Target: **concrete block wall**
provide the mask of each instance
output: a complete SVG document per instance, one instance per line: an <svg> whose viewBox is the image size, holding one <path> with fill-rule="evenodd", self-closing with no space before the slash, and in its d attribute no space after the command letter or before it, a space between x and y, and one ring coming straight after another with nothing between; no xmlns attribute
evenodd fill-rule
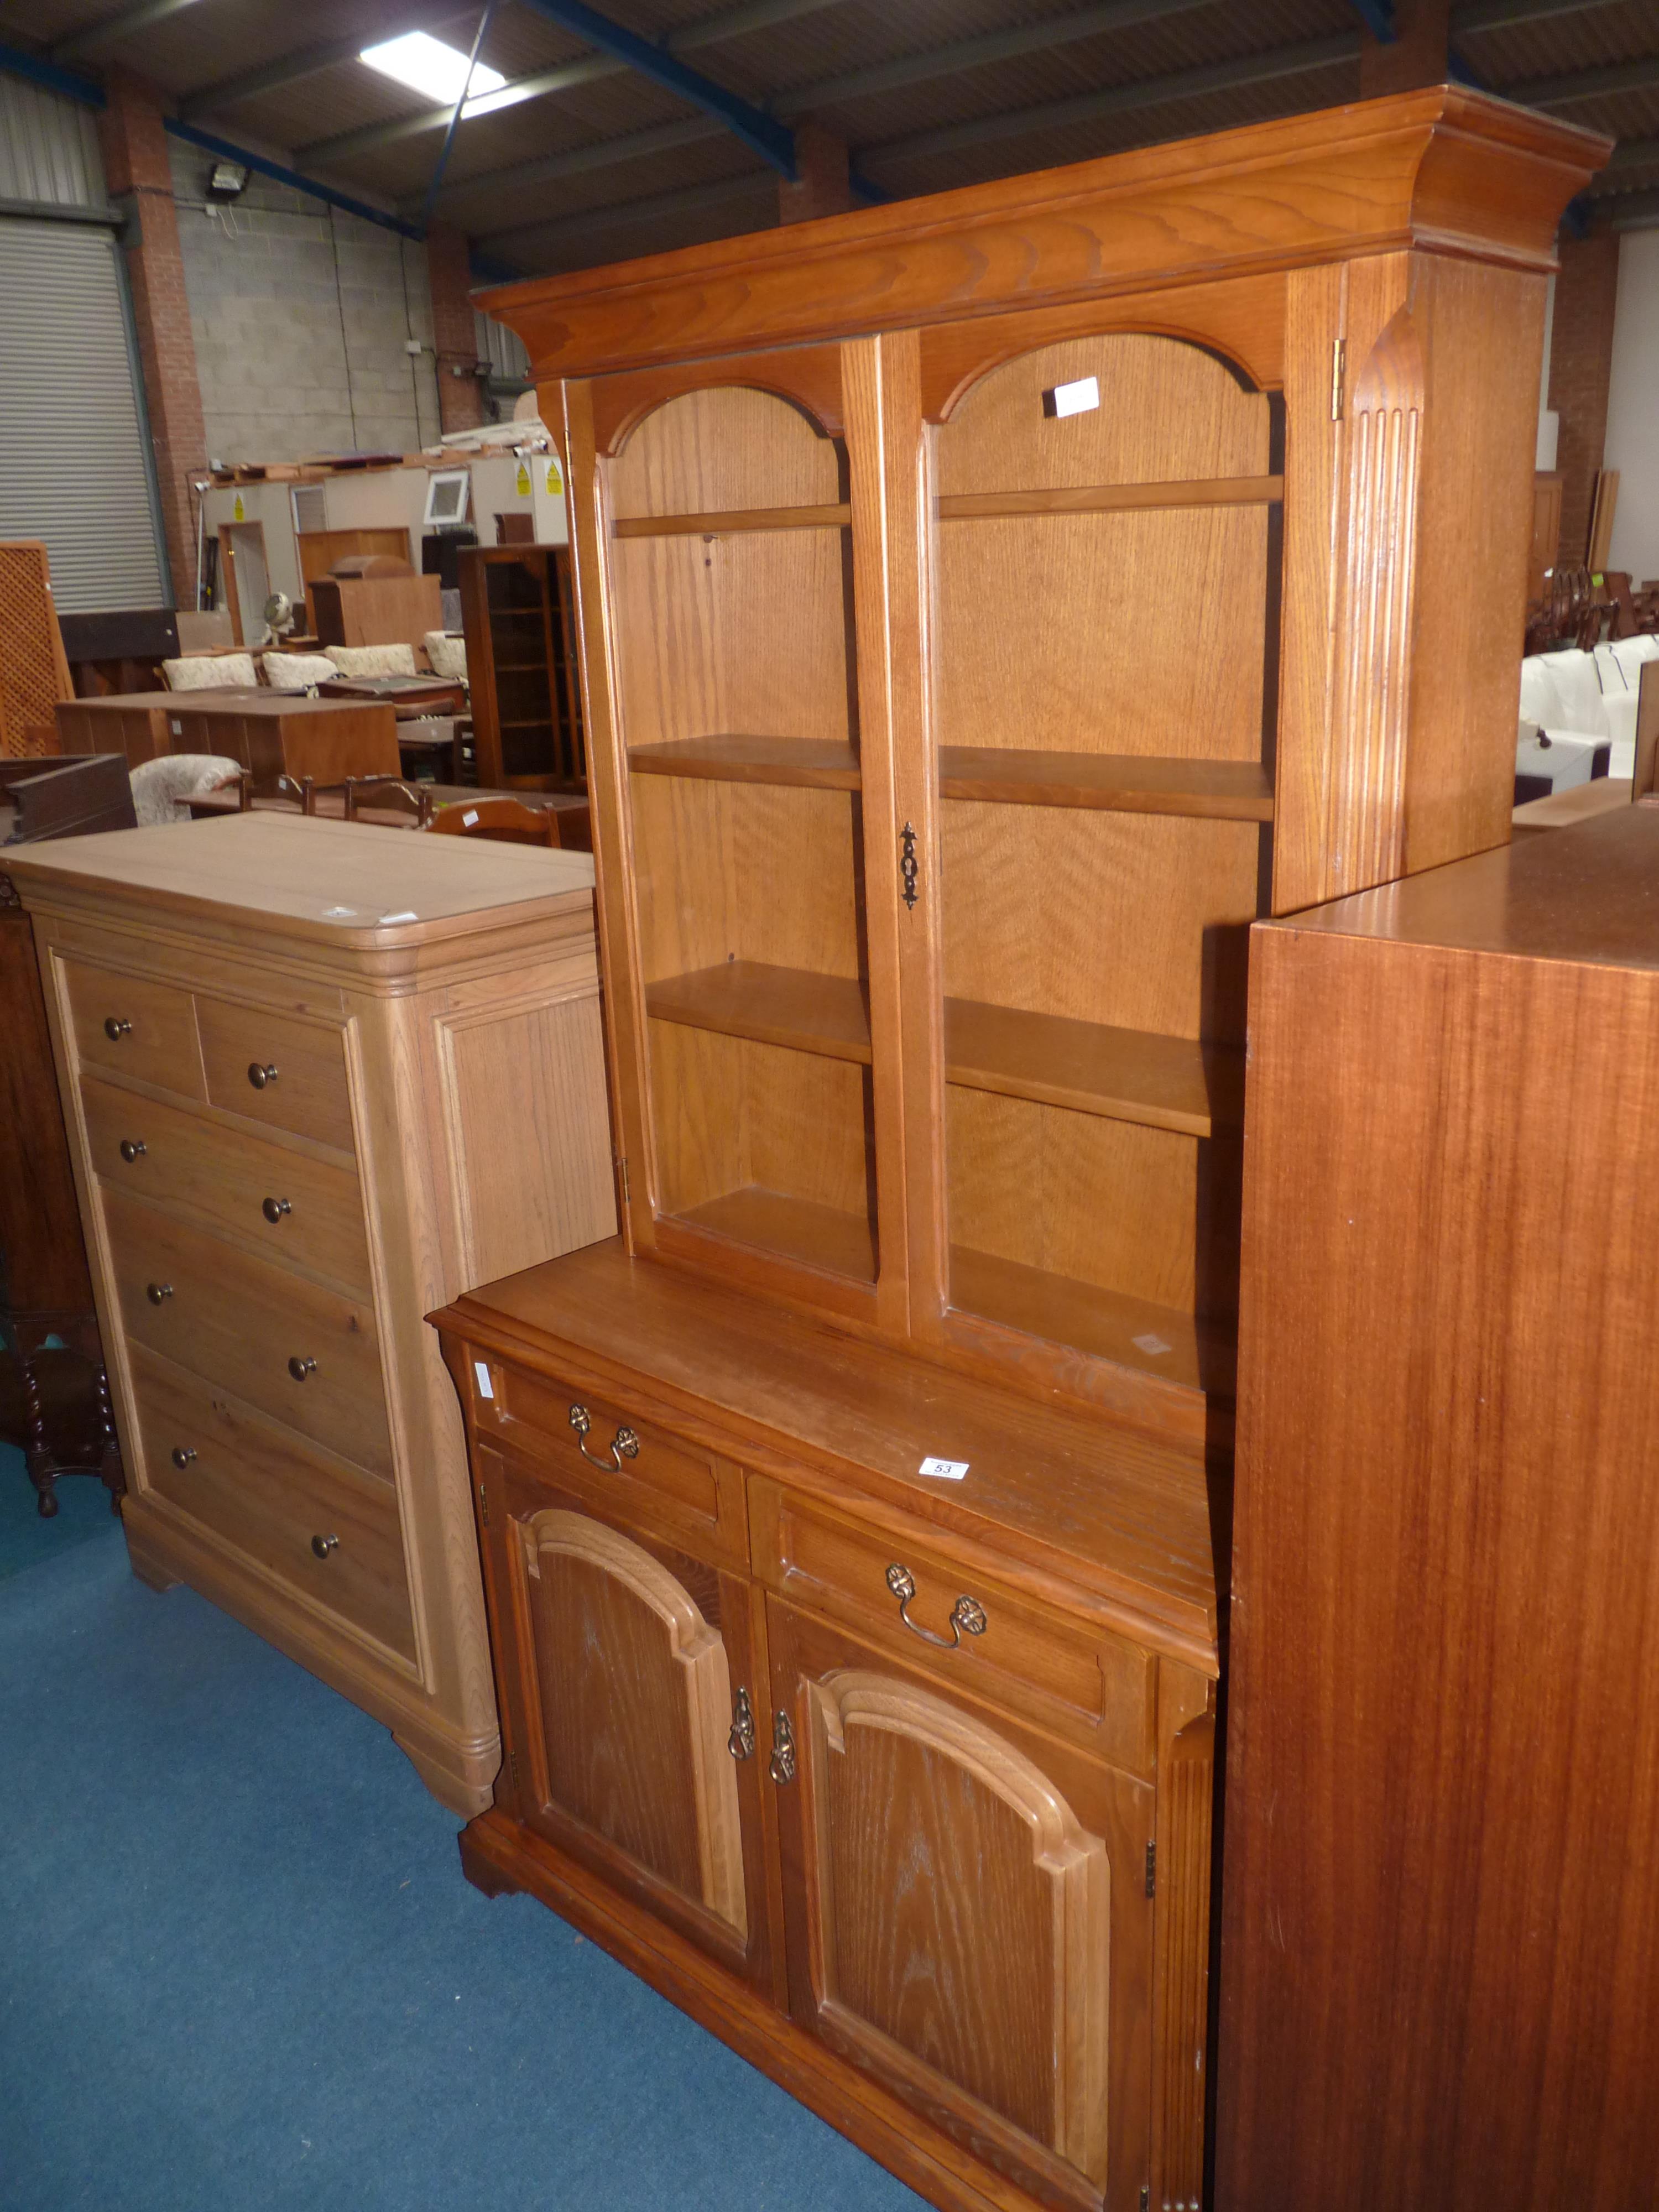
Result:
<svg viewBox="0 0 1659 2212"><path fill-rule="evenodd" d="M171 144L173 192L209 454L220 460L280 461L360 450L412 451L437 440L440 430L429 284L423 246L256 175L239 199L210 208L204 189L213 157L176 140ZM419 356L407 351L411 337L422 343Z"/></svg>

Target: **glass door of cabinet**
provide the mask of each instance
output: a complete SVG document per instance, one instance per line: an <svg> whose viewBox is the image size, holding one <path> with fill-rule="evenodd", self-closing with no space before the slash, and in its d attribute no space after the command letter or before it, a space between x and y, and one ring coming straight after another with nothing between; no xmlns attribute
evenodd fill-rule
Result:
<svg viewBox="0 0 1659 2212"><path fill-rule="evenodd" d="M934 698L942 908L950 1333L1029 1365L1032 1338L1055 1347L1055 1362L1106 1361L1192 1389L1229 1390L1236 1279L1246 940L1264 885L1273 802L1272 745L1280 472L1275 406L1212 354L1173 338L1122 334L1059 343L996 367L971 386L933 435Z"/></svg>

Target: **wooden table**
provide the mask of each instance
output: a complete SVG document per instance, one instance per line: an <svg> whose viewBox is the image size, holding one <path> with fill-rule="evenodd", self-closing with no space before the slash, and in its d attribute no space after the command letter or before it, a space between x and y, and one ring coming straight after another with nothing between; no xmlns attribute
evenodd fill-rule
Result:
<svg viewBox="0 0 1659 2212"><path fill-rule="evenodd" d="M340 677L325 681L318 688L321 698L385 702L392 704L400 719L447 714L459 715L467 712L467 686L459 680L432 675L392 675L375 677Z"/></svg>
<svg viewBox="0 0 1659 2212"><path fill-rule="evenodd" d="M430 793L436 806L508 797L528 807L558 811L562 849L592 851L588 799L582 793L484 790L461 785L430 783L419 787ZM198 793L185 800L193 818L206 819L240 811L238 795L234 790ZM408 830L418 827L415 817L404 811L386 807L361 806L355 818L362 823ZM343 819L343 796L342 792L324 790L316 794L316 813L327 819ZM298 813L297 804L283 798L255 796L251 811Z"/></svg>
<svg viewBox="0 0 1659 2212"><path fill-rule="evenodd" d="M301 694L228 688L177 693L138 693L60 702L56 709L59 741L64 753L125 751L130 768L161 755L180 752L215 754L232 758L264 781L282 773L335 782L349 775L399 773L395 711L388 702L368 699L310 699Z"/></svg>

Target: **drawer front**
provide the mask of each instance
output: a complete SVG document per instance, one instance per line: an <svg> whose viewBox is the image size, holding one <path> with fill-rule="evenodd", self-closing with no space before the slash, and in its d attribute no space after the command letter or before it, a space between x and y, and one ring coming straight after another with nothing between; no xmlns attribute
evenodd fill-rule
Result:
<svg viewBox="0 0 1659 2212"><path fill-rule="evenodd" d="M372 1304L308 1282L169 1215L105 1188L103 1204L123 1323L129 1337L378 1474L391 1474L392 1459L377 1334Z"/></svg>
<svg viewBox="0 0 1659 2212"><path fill-rule="evenodd" d="M416 1656L412 1613L395 1492L391 1486L310 1449L198 1378L136 1349L131 1361L145 1484L238 1552L407 1659Z"/></svg>
<svg viewBox="0 0 1659 2212"><path fill-rule="evenodd" d="M477 1432L548 1471L550 1478L591 1499L599 1511L609 1506L655 1528L700 1556L746 1568L748 1559L743 1477L733 1463L636 1416L624 1404L490 1361L482 1361L495 1395L486 1397L475 1367L470 1393ZM573 1409L586 1424L580 1429L572 1419Z"/></svg>
<svg viewBox="0 0 1659 2212"><path fill-rule="evenodd" d="M139 1079L194 1099L204 1097L203 1071L191 994L150 980L72 961L62 963L79 1061L84 1069L105 1068Z"/></svg>
<svg viewBox="0 0 1659 2212"><path fill-rule="evenodd" d="M933 1671L945 1682L1024 1716L1137 1775L1152 1773L1156 1750L1156 1660L1127 1640L1061 1614L923 1544L861 1523L763 1477L749 1476L755 1571L766 1586L802 1607L836 1620Z"/></svg>
<svg viewBox="0 0 1659 2212"><path fill-rule="evenodd" d="M291 1131L349 1152L355 1148L343 1033L339 1030L264 1010L202 996L196 1002L208 1099L225 1109Z"/></svg>
<svg viewBox="0 0 1659 2212"><path fill-rule="evenodd" d="M301 1267L368 1295L371 1280L360 1183L355 1170L313 1158L88 1076L81 1094L95 1171L118 1192L189 1216L207 1227L227 1230L258 1244L276 1263Z"/></svg>

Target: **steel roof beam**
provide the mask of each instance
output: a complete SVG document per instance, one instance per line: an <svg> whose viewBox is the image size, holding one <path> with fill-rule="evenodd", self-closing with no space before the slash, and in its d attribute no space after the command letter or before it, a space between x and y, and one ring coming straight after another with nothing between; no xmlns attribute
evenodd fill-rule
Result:
<svg viewBox="0 0 1659 2212"><path fill-rule="evenodd" d="M359 58L367 34L306 47L198 88L178 100L177 112L185 119L192 119L301 82ZM450 4L430 8L417 16L404 16L381 35L386 40L421 30L431 32L462 17L463 12Z"/></svg>
<svg viewBox="0 0 1659 2212"><path fill-rule="evenodd" d="M1358 59L1361 34L1356 30L1133 82L1073 98L981 118L860 149L865 160L899 159L957 149L1000 138L1057 128L1224 89L1277 80Z"/></svg>
<svg viewBox="0 0 1659 2212"><path fill-rule="evenodd" d="M1494 88L1504 100L1531 106L1554 107L1626 91L1645 89L1659 85L1659 55L1547 78L1536 78Z"/></svg>
<svg viewBox="0 0 1659 2212"><path fill-rule="evenodd" d="M717 204L764 185L768 200L773 200L773 179L763 171L753 170L684 191L669 191L632 200L522 224L489 235L476 243L489 247L512 238L551 240L568 235L580 235L632 221L646 222Z"/></svg>
<svg viewBox="0 0 1659 2212"><path fill-rule="evenodd" d="M1619 4L1619 0L1464 0L1451 9L1449 27L1453 36L1518 26L1525 23L1588 12L1607 4Z"/></svg>
<svg viewBox="0 0 1659 2212"><path fill-rule="evenodd" d="M1387 45L1395 43L1398 36L1392 0L1347 0L1351 12L1358 17L1379 44Z"/></svg>
<svg viewBox="0 0 1659 2212"><path fill-rule="evenodd" d="M47 58L55 62L70 59L115 43L194 4L199 0L137 0L137 3L117 14L86 26L52 43L46 50Z"/></svg>
<svg viewBox="0 0 1659 2212"><path fill-rule="evenodd" d="M723 135L724 126L710 117L696 115L636 132L622 135L538 158L451 184L439 196L443 206L482 191L499 191L501 188L524 189L610 166L647 158ZM401 204L407 209L417 204L412 198Z"/></svg>

